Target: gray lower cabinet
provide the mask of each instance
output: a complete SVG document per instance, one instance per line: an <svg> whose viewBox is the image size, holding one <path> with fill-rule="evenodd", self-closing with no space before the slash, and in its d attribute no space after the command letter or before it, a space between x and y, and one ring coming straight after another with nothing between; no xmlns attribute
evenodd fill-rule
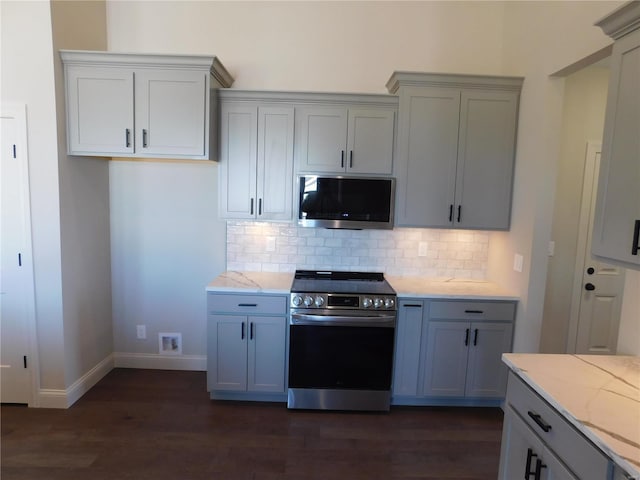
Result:
<svg viewBox="0 0 640 480"><path fill-rule="evenodd" d="M640 64L640 2L629 2L598 23L606 34L615 39L611 59L611 74L608 92L603 140L592 241L592 254L611 262L635 269L640 268Z"/></svg>
<svg viewBox="0 0 640 480"><path fill-rule="evenodd" d="M610 460L594 445L571 425L541 397L526 385L515 374L509 373L500 456L499 480L512 480L518 478L541 480L606 480L614 477Z"/></svg>
<svg viewBox="0 0 640 480"><path fill-rule="evenodd" d="M284 394L286 386L285 378L286 370L287 335L286 296L277 296L208 294L208 319L207 388L213 398L224 398L224 392L245 394ZM269 399L260 397L239 396L248 399ZM284 400L279 397L273 397L277 400Z"/></svg>
<svg viewBox="0 0 640 480"><path fill-rule="evenodd" d="M400 300L398 304L398 317L396 331L396 342L394 362L394 374L392 390L394 396L416 396L418 392L419 374L424 305L422 300Z"/></svg>
<svg viewBox="0 0 640 480"><path fill-rule="evenodd" d="M523 79L514 77L488 77L395 72L387 84L389 92L399 94L398 144L394 172L397 179L396 225L401 226L507 230L510 225L510 218L519 95Z"/></svg>
<svg viewBox="0 0 640 480"><path fill-rule="evenodd" d="M511 350L513 326L515 315L515 302L509 301L422 300L403 299L399 300L393 387L393 401L397 404L477 404L498 403L505 396L507 371L501 360L501 354Z"/></svg>

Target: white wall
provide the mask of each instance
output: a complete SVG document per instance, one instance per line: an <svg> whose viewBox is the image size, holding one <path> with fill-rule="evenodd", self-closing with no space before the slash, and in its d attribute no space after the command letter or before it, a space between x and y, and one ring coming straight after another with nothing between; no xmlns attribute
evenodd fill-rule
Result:
<svg viewBox="0 0 640 480"><path fill-rule="evenodd" d="M226 241L225 223L217 220L217 165L207 161L114 161L110 163L111 234L112 262L113 322L114 346L117 366L146 366L149 358L126 355L132 352L145 355L158 354L158 332L178 332L182 334L182 354L195 357L196 362L187 364L188 368L204 368L206 351L206 314L205 287L211 280L225 269ZM147 340L136 340L136 327L146 324Z"/></svg>
<svg viewBox="0 0 640 480"><path fill-rule="evenodd" d="M106 163L93 160L82 162L65 157L64 90L57 48L89 48L104 49L106 45L106 15L104 2L55 2L43 1L25 2L1 1L0 5L2 28L2 101L26 103L30 173L31 215L35 279L39 385L35 404L67 407L69 387L112 353L111 324L108 196Z"/></svg>
<svg viewBox="0 0 640 480"><path fill-rule="evenodd" d="M555 256L548 258L548 269L543 320L540 344L540 351L546 353L564 353L566 348L572 297L581 203L587 141L602 141L609 72L607 68L590 67L579 71L566 78L563 112L562 131L562 144L559 159L551 237L555 243Z"/></svg>
<svg viewBox="0 0 640 480"><path fill-rule="evenodd" d="M51 15L49 2L25 2L1 1L0 6L1 62L1 100L27 104L28 145L30 165L29 172L34 273L35 279L36 315L40 368L40 388L56 389L65 388L60 225L56 115Z"/></svg>
<svg viewBox="0 0 640 480"><path fill-rule="evenodd" d="M488 278L518 291L521 297L514 337L514 351L537 352L539 345L547 267L547 246L550 239L557 168L560 149L563 88L564 80L548 76L607 46L612 41L592 24L623 2L507 2L505 11L504 62L506 72L526 76L521 99L511 230L507 233L497 233L491 236L490 245ZM522 274L512 270L514 253L523 253L525 264Z"/></svg>
<svg viewBox="0 0 640 480"><path fill-rule="evenodd" d="M107 2L109 50L170 53L205 53L217 55L236 78L235 87L254 89L331 91L385 92L385 84L395 69L488 74L501 73L502 27L503 4L499 3L375 2L114 2ZM157 331L178 331L183 334L183 352L196 357L205 355L205 285L225 269L225 225L217 220L217 165L156 162L116 161L110 162L114 340L118 365L145 365L149 354L158 354ZM135 324L147 323L148 341L135 340Z"/></svg>
<svg viewBox="0 0 640 480"><path fill-rule="evenodd" d="M58 170L59 174L64 328L64 343L66 388L70 386L93 368L110 357L113 350L112 333L109 215L108 162L103 159L66 156L66 128L63 66L58 53L58 49L106 50L106 10L104 1L84 2L51 2L53 44L52 57L55 71L58 133Z"/></svg>
<svg viewBox="0 0 640 480"><path fill-rule="evenodd" d="M626 274L625 285L618 342L618 354L635 355L640 357L640 271L631 270L627 269Z"/></svg>

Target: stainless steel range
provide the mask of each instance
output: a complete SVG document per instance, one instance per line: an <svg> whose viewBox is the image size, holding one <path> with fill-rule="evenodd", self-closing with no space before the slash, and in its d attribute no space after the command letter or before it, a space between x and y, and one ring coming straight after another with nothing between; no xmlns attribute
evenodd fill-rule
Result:
<svg viewBox="0 0 640 480"><path fill-rule="evenodd" d="M333 272L298 270L295 274L290 297L290 336L288 394L288 408L343 410L374 410L389 411L390 405L396 319L396 293L385 279L382 273L362 272Z"/></svg>

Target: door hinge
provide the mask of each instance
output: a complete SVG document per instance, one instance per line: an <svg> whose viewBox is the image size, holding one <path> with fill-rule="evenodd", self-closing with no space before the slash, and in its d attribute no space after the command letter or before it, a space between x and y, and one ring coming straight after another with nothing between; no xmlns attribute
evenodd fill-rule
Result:
<svg viewBox="0 0 640 480"><path fill-rule="evenodd" d="M17 158L16 146L14 143L12 147L13 153L13 157L14 159Z"/></svg>
<svg viewBox="0 0 640 480"><path fill-rule="evenodd" d="M22 264L21 253L18 253L18 266L22 266Z"/></svg>
<svg viewBox="0 0 640 480"><path fill-rule="evenodd" d="M25 356L27 355L23 356L23 363L25 370L27 367L27 356Z"/></svg>

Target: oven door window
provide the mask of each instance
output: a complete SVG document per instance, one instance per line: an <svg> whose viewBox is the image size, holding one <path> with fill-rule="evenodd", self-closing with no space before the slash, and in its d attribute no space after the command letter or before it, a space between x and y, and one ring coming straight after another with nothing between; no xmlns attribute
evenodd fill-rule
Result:
<svg viewBox="0 0 640 480"><path fill-rule="evenodd" d="M391 384L394 341L394 328L366 327L291 325L290 333L289 388L361 389L366 390L390 390Z"/></svg>

